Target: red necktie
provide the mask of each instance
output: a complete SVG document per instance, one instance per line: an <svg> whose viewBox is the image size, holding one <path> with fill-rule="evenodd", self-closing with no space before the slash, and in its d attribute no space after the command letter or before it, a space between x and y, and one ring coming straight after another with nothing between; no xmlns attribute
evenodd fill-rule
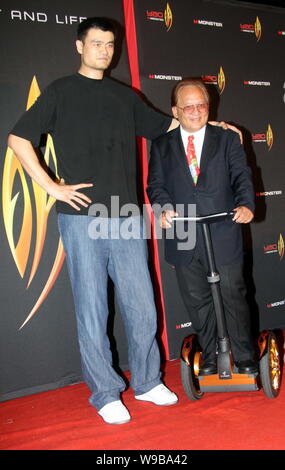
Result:
<svg viewBox="0 0 285 470"><path fill-rule="evenodd" d="M192 177L195 185L197 184L198 177L200 173L200 169L199 169L193 141L195 136L191 135L188 138L187 155L186 153L187 160Z"/></svg>

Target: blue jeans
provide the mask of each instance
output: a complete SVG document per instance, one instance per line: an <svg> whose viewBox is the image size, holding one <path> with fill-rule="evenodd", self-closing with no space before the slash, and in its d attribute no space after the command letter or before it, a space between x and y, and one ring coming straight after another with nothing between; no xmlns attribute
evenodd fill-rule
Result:
<svg viewBox="0 0 285 470"><path fill-rule="evenodd" d="M86 382L92 392L90 403L99 410L108 403L120 399L120 394L125 388L125 382L115 371L112 365L112 357L109 340L106 332L108 315L107 285L109 276L113 281L128 340L128 357L131 374L131 385L136 395L145 393L160 383L160 354L155 337L157 330L157 317L152 286L147 263L147 249L146 240L142 238L143 222L141 217L133 217L134 221L140 228L139 238L123 239L119 229L127 218L111 219L102 219L107 226L107 230L102 238L96 238L96 230L94 226L100 219L84 215L58 214L58 224L66 255L68 269L74 298L83 375Z"/></svg>

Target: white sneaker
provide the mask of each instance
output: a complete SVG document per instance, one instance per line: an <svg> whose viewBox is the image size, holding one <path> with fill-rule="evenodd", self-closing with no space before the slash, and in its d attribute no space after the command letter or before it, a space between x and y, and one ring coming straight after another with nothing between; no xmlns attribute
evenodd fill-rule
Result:
<svg viewBox="0 0 285 470"><path fill-rule="evenodd" d="M101 408L98 412L98 413L103 419L106 423L111 424L122 424L127 422L131 420L131 417L127 409L120 400L118 400L107 404Z"/></svg>
<svg viewBox="0 0 285 470"><path fill-rule="evenodd" d="M177 403L178 399L177 395L169 390L164 384L160 384L152 389L148 392L147 393L135 396L136 400L148 401L153 403L157 405L164 406L172 405L176 403Z"/></svg>

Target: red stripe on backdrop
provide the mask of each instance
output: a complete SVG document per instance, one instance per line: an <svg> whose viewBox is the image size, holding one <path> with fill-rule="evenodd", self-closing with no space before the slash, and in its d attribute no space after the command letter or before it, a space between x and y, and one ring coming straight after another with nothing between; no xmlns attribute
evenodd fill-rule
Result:
<svg viewBox="0 0 285 470"><path fill-rule="evenodd" d="M133 0L123 0L126 34L126 40L129 60L132 84L132 87L140 91L141 89L139 70L137 42ZM165 355L166 359L169 359L169 351L167 333L164 302L160 266L157 243L154 234L153 214L148 210L148 214L152 221L152 237L150 243L154 266L155 276L155 288L158 308L160 331ZM141 165L144 196L145 204L149 204L149 200L146 192L148 169L147 147L146 140L142 138L138 138L138 143Z"/></svg>

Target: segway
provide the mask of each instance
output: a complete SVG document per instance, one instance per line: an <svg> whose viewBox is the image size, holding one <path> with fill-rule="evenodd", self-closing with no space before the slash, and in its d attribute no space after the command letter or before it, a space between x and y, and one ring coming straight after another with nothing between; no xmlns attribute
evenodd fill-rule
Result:
<svg viewBox="0 0 285 470"><path fill-rule="evenodd" d="M249 374L240 374L237 367L233 362L227 330L220 286L220 277L216 267L209 225L213 223L220 222L234 215L234 212L223 212L200 217L174 217L172 221L190 221L202 224L202 228L208 261L209 272L207 278L211 288L217 325L217 373L210 375L199 375L202 354L195 334L188 336L183 341L180 364L181 368L181 379L185 393L190 400L198 400L207 392L254 391L262 389L267 397L272 399L277 397L280 391L281 383L281 359L279 351L277 338L274 332L269 330L264 331L260 334L258 339L259 361L259 373Z"/></svg>

